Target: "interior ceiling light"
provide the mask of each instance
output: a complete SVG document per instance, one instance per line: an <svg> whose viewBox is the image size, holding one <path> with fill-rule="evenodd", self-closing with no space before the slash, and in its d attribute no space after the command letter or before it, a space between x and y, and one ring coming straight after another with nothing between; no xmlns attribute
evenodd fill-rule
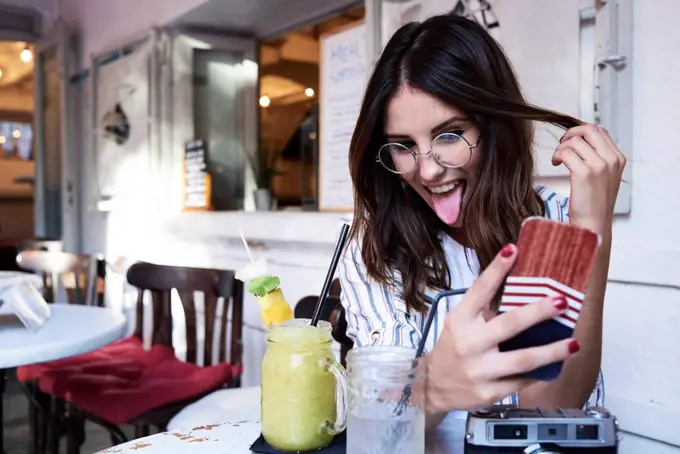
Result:
<svg viewBox="0 0 680 454"><path fill-rule="evenodd" d="M268 96L264 95L265 96L260 97L259 102L260 106L265 108L269 106L271 102L270 98Z"/></svg>
<svg viewBox="0 0 680 454"><path fill-rule="evenodd" d="M311 88L306 88L305 91L305 95L308 97L313 97L315 93L313 89Z"/></svg>
<svg viewBox="0 0 680 454"><path fill-rule="evenodd" d="M27 47L26 47L21 51L20 55L20 59L25 63L28 63L32 61L33 57L32 51Z"/></svg>

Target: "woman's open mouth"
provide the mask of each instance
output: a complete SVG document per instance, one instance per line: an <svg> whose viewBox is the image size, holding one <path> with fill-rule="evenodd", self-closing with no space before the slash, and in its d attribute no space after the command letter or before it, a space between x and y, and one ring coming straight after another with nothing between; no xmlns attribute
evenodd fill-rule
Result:
<svg viewBox="0 0 680 454"><path fill-rule="evenodd" d="M449 183L434 187L428 187L427 189L432 198L432 204L435 211L439 218L448 225L454 225L457 221L461 213L463 197L466 186L465 180L460 179Z"/></svg>

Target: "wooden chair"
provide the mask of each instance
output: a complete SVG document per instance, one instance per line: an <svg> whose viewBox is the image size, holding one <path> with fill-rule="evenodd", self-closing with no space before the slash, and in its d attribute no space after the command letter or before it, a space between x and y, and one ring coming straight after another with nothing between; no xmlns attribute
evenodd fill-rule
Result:
<svg viewBox="0 0 680 454"><path fill-rule="evenodd" d="M340 348L341 364L346 368L346 358L349 351L354 345L353 341L347 336L347 325L344 308L342 306L338 301L335 312L336 321L333 325L333 330L332 334L334 339L340 344Z"/></svg>
<svg viewBox="0 0 680 454"><path fill-rule="evenodd" d="M104 258L90 255L39 250L23 250L17 256L17 264L22 270L30 271L42 276L44 285L43 290L43 295L48 302L52 303L59 294L59 290L63 289L67 294L69 303L104 306L104 283L106 271Z"/></svg>
<svg viewBox="0 0 680 454"><path fill-rule="evenodd" d="M129 424L135 426L135 437L143 437L151 434L151 426L162 432L171 418L187 405L224 386L239 387L242 370L243 287L231 271L166 266L140 262L131 266L127 273L127 282L139 289L134 336L109 347L115 352L109 360L99 360L76 366L71 372L43 376L40 381L41 390L69 403L69 416L64 425L67 433L67 453L76 454L84 441L84 420L90 420L104 427L111 435L113 445L126 442L127 438L120 425ZM172 339L171 293L174 289L178 293L185 313L187 342L186 362L180 361L175 355ZM204 322L203 367L198 366L197 312L193 292L201 292L204 297ZM151 349L145 349L142 342L144 331L144 293L149 294L152 311ZM219 298L224 301L219 329L215 329ZM216 339L219 351L213 352L213 343ZM229 337L227 318L230 313L231 319Z"/></svg>
<svg viewBox="0 0 680 454"><path fill-rule="evenodd" d="M62 241L46 238L32 238L23 240L20 247L21 250L39 250L53 252L63 252L63 245Z"/></svg>
<svg viewBox="0 0 680 454"><path fill-rule="evenodd" d="M45 249L36 250L22 250L16 256L16 263L19 269L40 275L43 280L42 295L48 303L54 302L62 290L67 296L65 303L104 306L104 284L106 272L104 260L95 256L55 251L49 251ZM54 414L50 404L49 397L40 392L36 382L46 366L41 364L18 367L16 373L23 390L29 399L29 428L32 443L31 448L34 454L44 453L49 423L64 416L60 414Z"/></svg>
<svg viewBox="0 0 680 454"><path fill-rule="evenodd" d="M336 318L337 307L340 303L339 299L341 291L339 280L337 279L332 281L328 296L320 315L320 320L329 321L332 325ZM300 299L295 306L294 311L294 318L312 318L315 310L318 299L318 296L307 296Z"/></svg>

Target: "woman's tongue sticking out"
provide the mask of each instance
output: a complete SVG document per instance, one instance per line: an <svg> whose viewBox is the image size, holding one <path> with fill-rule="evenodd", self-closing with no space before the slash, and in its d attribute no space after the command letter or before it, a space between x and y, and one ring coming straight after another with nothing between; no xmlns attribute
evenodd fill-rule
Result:
<svg viewBox="0 0 680 454"><path fill-rule="evenodd" d="M460 182L452 189L443 193L431 193L433 207L436 213L441 220L448 225L453 225L458 221L461 211L463 197L463 193L465 188L465 183Z"/></svg>

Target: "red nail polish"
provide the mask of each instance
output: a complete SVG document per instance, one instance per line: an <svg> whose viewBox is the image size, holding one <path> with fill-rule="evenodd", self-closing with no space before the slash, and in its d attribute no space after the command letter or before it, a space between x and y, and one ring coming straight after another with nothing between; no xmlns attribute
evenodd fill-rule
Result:
<svg viewBox="0 0 680 454"><path fill-rule="evenodd" d="M500 253L503 258L508 258L512 256L514 252L514 249L512 245L508 244L502 249Z"/></svg>
<svg viewBox="0 0 680 454"><path fill-rule="evenodd" d="M563 296L557 296L553 298L553 303L556 309L560 310L564 310L568 307L568 303L565 297Z"/></svg>
<svg viewBox="0 0 680 454"><path fill-rule="evenodd" d="M580 350L580 345L578 341L574 339L568 345L568 349L570 354L574 354Z"/></svg>

